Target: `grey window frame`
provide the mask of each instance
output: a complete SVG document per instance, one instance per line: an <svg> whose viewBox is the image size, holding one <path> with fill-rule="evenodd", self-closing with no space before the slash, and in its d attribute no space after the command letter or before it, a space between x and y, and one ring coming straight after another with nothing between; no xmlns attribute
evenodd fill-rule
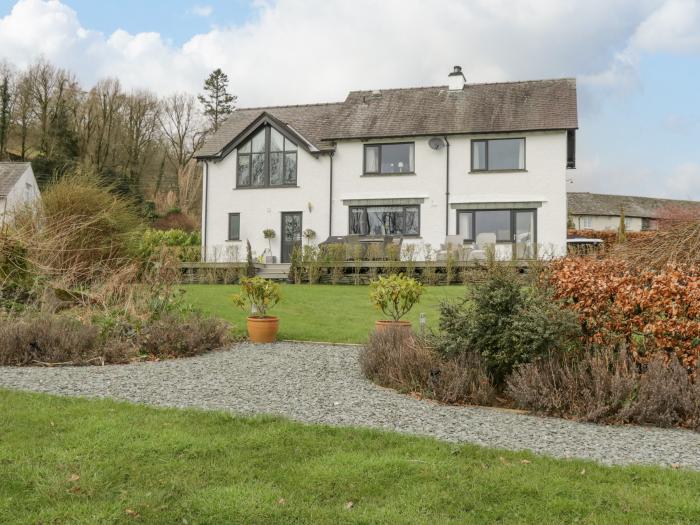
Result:
<svg viewBox="0 0 700 525"><path fill-rule="evenodd" d="M567 169L576 169L576 129L568 129L567 132Z"/></svg>
<svg viewBox="0 0 700 525"><path fill-rule="evenodd" d="M472 215L471 220L471 232L469 232L469 237L465 237L463 241L471 243L476 242L476 223L475 214L480 212L501 211L506 211L510 212L509 229L509 241L497 240L496 244L513 244L516 227L516 214L520 212L534 212L534 236L533 243L537 244L538 217L537 208L490 208L488 209L462 210L457 210L456 217L456 234L462 234L459 230L459 215L463 213L467 213Z"/></svg>
<svg viewBox="0 0 700 525"><path fill-rule="evenodd" d="M264 185L253 185L252 166L252 156L256 153L250 152L241 153L241 148L247 145L258 133L260 129L255 130L244 142L237 146L236 163L236 189L253 189L274 188L297 187L298 173L298 155L299 145L276 127L275 130L283 136L282 163L282 180L284 180L287 163L287 155L294 153L295 159L294 183L270 184L270 138L272 125L266 123L261 126L265 132L265 139L264 164ZM240 157L248 157L249 184L241 184ZM297 148L293 151L287 151L286 146L287 140Z"/></svg>
<svg viewBox="0 0 700 525"><path fill-rule="evenodd" d="M527 171L527 142L526 137L522 136L523 137L505 137L497 138L475 139L471 140L470 149L470 172L474 173L495 172L522 172ZM523 140L523 168L489 169L489 142L494 141L500 141L503 140ZM474 149L476 144L483 143L485 144L485 158L486 168L484 169L475 168L474 163Z"/></svg>
<svg viewBox="0 0 700 525"><path fill-rule="evenodd" d="M418 213L418 222L417 227L418 233L414 234L407 234L403 233L399 235L402 237L415 238L420 237L421 233L421 207L419 204L399 205L390 204L388 205L368 205L348 206L348 235L355 235L350 232L350 228L352 217L352 213L354 209L361 209L365 210L373 208L385 208L390 207L401 208L405 218L406 209L417 209ZM371 234L367 234L364 236L372 236Z"/></svg>
<svg viewBox="0 0 700 525"><path fill-rule="evenodd" d="M240 241L240 231L241 227L240 214L238 211L233 213L228 213L228 231L227 240L232 241ZM231 219L236 216L238 220L238 234L236 237L232 237L231 233Z"/></svg>
<svg viewBox="0 0 700 525"><path fill-rule="evenodd" d="M365 143L363 149L362 174L368 176L399 176L415 174L415 142L410 141L406 142L394 142L372 143ZM410 161L413 168L413 170L406 172L382 172L381 169L382 150L383 146L389 146L392 145L412 145L411 152L412 157ZM377 165L378 167L377 171L370 172L366 171L366 152L368 147L378 147L378 161Z"/></svg>

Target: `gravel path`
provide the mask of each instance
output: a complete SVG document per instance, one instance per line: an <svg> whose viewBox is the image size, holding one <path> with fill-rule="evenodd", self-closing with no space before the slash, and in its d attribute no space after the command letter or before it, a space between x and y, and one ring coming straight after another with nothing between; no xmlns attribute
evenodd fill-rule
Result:
<svg viewBox="0 0 700 525"><path fill-rule="evenodd" d="M361 376L357 360L359 347L290 343L277 343L270 345L239 345L231 349L188 359L98 367L27 368L0 367L0 387L5 387L69 395L105 397L157 405L228 410L243 414L265 413L282 415L302 422L373 427L406 433L433 436L444 440L517 450L527 450L563 458L575 457L595 460L608 464L650 463L700 469L700 432L634 427L603 426L525 415L511 411L485 408L444 406L428 401L420 401L374 385Z"/></svg>

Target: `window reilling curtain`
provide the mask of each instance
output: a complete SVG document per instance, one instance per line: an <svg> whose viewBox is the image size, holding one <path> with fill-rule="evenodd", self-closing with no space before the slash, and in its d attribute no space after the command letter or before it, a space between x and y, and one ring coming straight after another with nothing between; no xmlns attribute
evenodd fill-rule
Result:
<svg viewBox="0 0 700 525"><path fill-rule="evenodd" d="M365 162L366 164L365 168L365 172L369 173L373 173L378 172L378 162L379 158L378 151L378 147L367 147L365 150Z"/></svg>

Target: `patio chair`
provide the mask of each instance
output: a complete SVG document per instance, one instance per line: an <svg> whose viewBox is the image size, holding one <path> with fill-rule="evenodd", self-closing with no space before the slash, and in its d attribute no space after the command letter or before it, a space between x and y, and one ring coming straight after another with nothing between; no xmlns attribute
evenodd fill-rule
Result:
<svg viewBox="0 0 700 525"><path fill-rule="evenodd" d="M441 261L447 260L449 253L452 252L457 254L457 260L463 260L464 252L464 235L459 234L457 235L449 235L445 237L445 243L441 244L440 250L436 254L436 260Z"/></svg>
<svg viewBox="0 0 700 525"><path fill-rule="evenodd" d="M476 261L482 261L487 259L487 250L491 249L495 251L497 237L495 233L481 233L476 236L475 247L469 254L469 260Z"/></svg>

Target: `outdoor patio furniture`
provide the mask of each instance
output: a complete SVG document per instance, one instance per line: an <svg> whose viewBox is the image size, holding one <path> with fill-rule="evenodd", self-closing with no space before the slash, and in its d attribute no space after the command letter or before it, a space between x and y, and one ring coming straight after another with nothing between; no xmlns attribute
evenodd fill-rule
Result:
<svg viewBox="0 0 700 525"><path fill-rule="evenodd" d="M487 250L495 250L497 238L496 233L481 233L476 236L475 247L469 254L469 260L474 261L482 261L487 259Z"/></svg>

